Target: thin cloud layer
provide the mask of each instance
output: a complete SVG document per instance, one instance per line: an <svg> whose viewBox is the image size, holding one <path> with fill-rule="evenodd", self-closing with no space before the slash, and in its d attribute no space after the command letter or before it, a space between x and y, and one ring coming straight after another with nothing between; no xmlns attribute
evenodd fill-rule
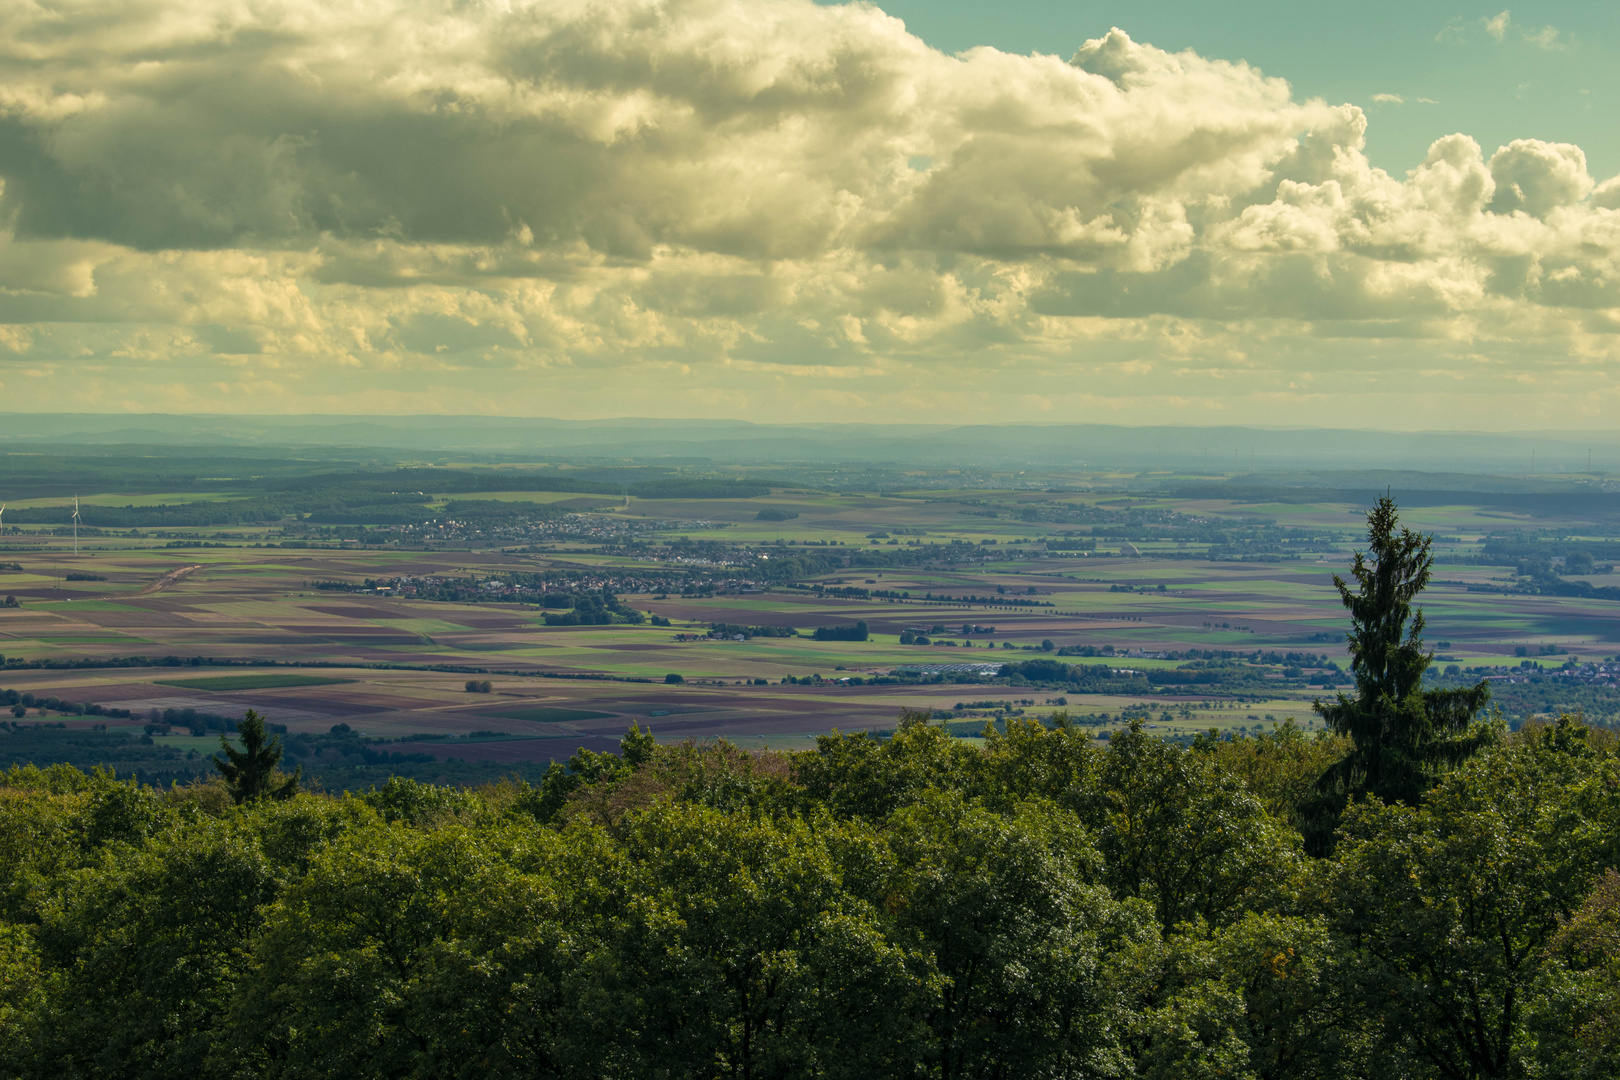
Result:
<svg viewBox="0 0 1620 1080"><path fill-rule="evenodd" d="M901 413L998 420L1076 412L1139 421L1217 412L1229 419L1481 426L1457 411L1514 401L1513 427L1608 407L1620 320L1620 177L1595 184L1579 147L1525 139L1487 153L1465 134L1445 137L1403 178L1369 166L1360 108L1294 99L1287 84L1252 67L1157 49L1114 29L1062 57L935 52L872 6L822 7L804 0L555 0L545 3L216 3L143 2L0 5L0 392L20 407L722 415L892 419Z"/></svg>

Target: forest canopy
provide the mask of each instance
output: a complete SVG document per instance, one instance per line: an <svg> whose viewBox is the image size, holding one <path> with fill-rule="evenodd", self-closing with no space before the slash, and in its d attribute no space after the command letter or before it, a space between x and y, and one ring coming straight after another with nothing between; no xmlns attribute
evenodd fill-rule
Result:
<svg viewBox="0 0 1620 1080"><path fill-rule="evenodd" d="M1504 735L1443 779L1416 808L1361 799L1348 806L1332 857L1305 855L1295 809L1346 745L1285 726L1257 738L1205 739L1184 750L1134 727L1097 741L1059 717L1047 724L1020 719L975 747L912 715L890 739L833 734L801 754L747 753L728 745L660 747L633 729L616 755L582 751L539 784L449 789L397 779L362 796L309 793L241 801L220 781L160 790L64 767L12 769L0 790L0 1052L6 1076L466 1076L624 1077L1069 1077L1610 1076L1620 1061L1620 878L1620 762L1611 736L1567 718Z"/></svg>

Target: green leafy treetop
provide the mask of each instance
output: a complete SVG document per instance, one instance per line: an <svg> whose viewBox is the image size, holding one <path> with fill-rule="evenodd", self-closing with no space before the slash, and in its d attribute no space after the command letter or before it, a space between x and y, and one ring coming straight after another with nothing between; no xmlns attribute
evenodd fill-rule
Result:
<svg viewBox="0 0 1620 1080"><path fill-rule="evenodd" d="M268 738L264 718L250 708L237 727L242 746L241 750L235 749L225 735L221 736L222 749L226 760L214 759L215 767L224 777L237 805L262 798L285 800L295 794L301 777L301 766L290 776L278 774L275 769L283 753L279 739Z"/></svg>
<svg viewBox="0 0 1620 1080"><path fill-rule="evenodd" d="M1396 503L1386 495L1368 513L1368 552L1356 552L1352 569L1353 585L1337 575L1333 579L1353 623L1348 640L1356 697L1338 694L1333 702L1316 701L1313 706L1335 733L1353 740L1353 749L1323 774L1305 818L1307 847L1322 855L1331 849L1339 814L1350 799L1370 793L1385 801L1415 806L1445 771L1470 757L1493 738L1493 729L1472 722L1489 698L1488 682L1457 689L1424 689L1421 682L1434 654L1423 647L1424 615L1412 602L1431 579L1431 539L1399 526Z"/></svg>
<svg viewBox="0 0 1620 1080"><path fill-rule="evenodd" d="M625 763L633 768L639 768L652 761L658 746L649 728L644 733L634 721L621 740L621 754Z"/></svg>

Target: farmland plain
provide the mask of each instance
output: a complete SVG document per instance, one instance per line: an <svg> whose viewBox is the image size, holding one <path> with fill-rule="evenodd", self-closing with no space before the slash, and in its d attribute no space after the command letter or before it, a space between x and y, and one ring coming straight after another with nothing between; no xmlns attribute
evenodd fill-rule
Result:
<svg viewBox="0 0 1620 1080"><path fill-rule="evenodd" d="M750 497L678 499L503 489L510 471L484 491L422 492L430 526L312 527L299 517L231 527L97 528L98 510L203 501L194 491L83 496L84 529L76 542L61 525L8 525L0 537L0 619L1 689L131 713L127 719L46 708L50 723L148 735L202 769L218 738L173 722L175 712L231 716L253 707L297 735L347 728L396 754L499 765L550 761L583 746L608 750L631 722L665 740L727 738L744 745L793 747L829 730L886 730L903 709L929 709L965 734L987 720L1066 709L1103 729L1134 712L1166 735L1254 729L1287 718L1312 726L1311 699L1328 691L1280 672L1345 663L1344 618L1331 577L1346 571L1367 504L1353 497L1218 498L1173 476L1009 476L1007 486L952 489L941 475L914 490L861 492L763 481ZM1460 493L1407 508L1404 521L1436 536L1436 579L1424 596L1429 638L1446 664L1550 666L1610 658L1620 649L1620 602L1602 597L1603 565L1592 565L1593 596L1526 590L1524 567L1482 557L1496 542L1609 544L1617 530L1604 505L1523 505ZM1178 669L1190 656L1271 659L1270 675L1240 685L1155 685L1124 692L997 681L1000 665L1054 655L1128 675ZM445 506L535 505L549 516L527 529L444 525ZM620 614L568 626L558 615L606 588ZM867 640L816 640L816 629L866 624Z"/></svg>

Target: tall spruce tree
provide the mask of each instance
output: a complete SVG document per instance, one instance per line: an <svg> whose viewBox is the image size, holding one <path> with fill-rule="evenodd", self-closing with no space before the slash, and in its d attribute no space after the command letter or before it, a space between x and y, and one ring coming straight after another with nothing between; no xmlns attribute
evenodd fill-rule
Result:
<svg viewBox="0 0 1620 1080"><path fill-rule="evenodd" d="M1335 574L1333 581L1353 621L1348 641L1356 693L1353 699L1340 692L1332 702L1316 701L1312 705L1335 733L1353 740L1353 750L1322 774L1305 814L1307 847L1319 855L1330 851L1339 816L1350 799L1370 793L1387 802L1416 805L1444 772L1470 757L1492 739L1493 729L1472 722L1490 697L1486 680L1471 687L1425 690L1421 683L1434 655L1423 646L1424 614L1412 604L1430 580L1432 539L1399 525L1397 504L1386 495L1368 513L1368 551L1356 551L1351 572L1355 586Z"/></svg>
<svg viewBox="0 0 1620 1080"><path fill-rule="evenodd" d="M214 759L215 766L225 779L235 802L240 804L260 798L287 799L296 793L301 774L301 766L290 777L277 776L276 767L282 755L280 739L268 738L264 718L249 708L237 727L242 749L234 748L226 736L221 735L221 745L226 760Z"/></svg>

